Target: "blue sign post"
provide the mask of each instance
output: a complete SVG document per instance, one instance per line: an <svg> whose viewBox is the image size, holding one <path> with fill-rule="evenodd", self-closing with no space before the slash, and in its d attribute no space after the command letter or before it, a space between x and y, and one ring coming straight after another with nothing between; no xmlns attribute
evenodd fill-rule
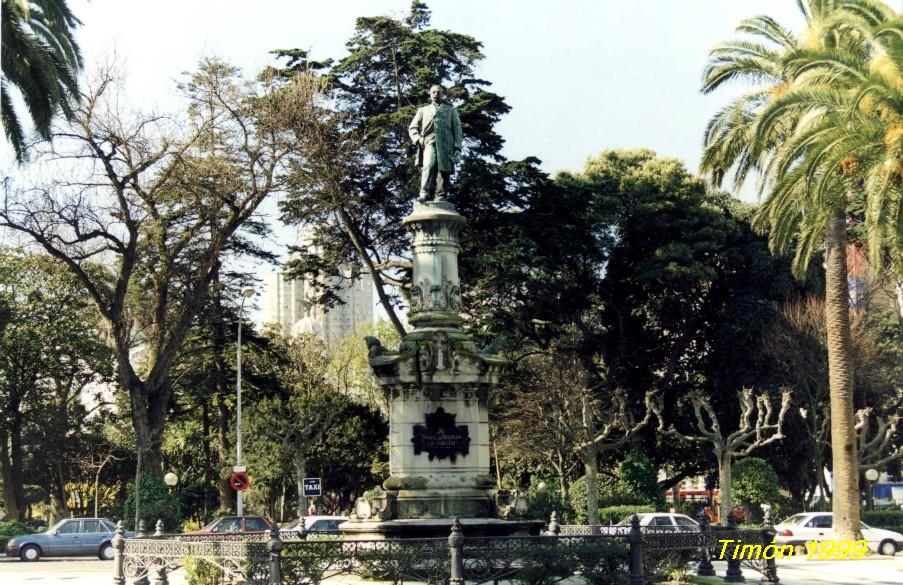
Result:
<svg viewBox="0 0 903 585"><path fill-rule="evenodd" d="M306 497L310 497L321 496L321 478L303 478L303 495Z"/></svg>

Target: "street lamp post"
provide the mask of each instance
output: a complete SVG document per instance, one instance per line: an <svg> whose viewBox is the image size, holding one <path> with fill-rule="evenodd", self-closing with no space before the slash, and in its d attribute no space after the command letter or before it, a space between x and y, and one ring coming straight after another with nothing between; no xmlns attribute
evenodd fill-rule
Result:
<svg viewBox="0 0 903 585"><path fill-rule="evenodd" d="M237 397L236 464L233 471L240 472L245 471L242 461L242 395L241 391L242 371L241 353L242 348L241 333L244 303L246 299L251 298L254 294L254 290L249 287L241 291L241 299L240 310L238 316L237 341ZM238 516L243 516L243 491L236 491L236 507Z"/></svg>
<svg viewBox="0 0 903 585"><path fill-rule="evenodd" d="M873 501L872 487L873 483L879 479L879 473L875 468L870 468L865 471L866 485L866 505L868 510L872 510L874 506Z"/></svg>

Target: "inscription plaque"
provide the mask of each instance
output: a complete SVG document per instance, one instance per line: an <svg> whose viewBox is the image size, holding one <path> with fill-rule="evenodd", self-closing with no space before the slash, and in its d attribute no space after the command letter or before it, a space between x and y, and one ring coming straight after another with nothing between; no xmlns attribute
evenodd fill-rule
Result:
<svg viewBox="0 0 903 585"><path fill-rule="evenodd" d="M414 435L411 440L414 446L415 455L425 452L431 461L435 458L443 459L447 457L454 463L458 454L468 456L470 439L467 425L455 425L455 414L445 412L440 406L435 412L426 414L426 425L415 425L413 429Z"/></svg>

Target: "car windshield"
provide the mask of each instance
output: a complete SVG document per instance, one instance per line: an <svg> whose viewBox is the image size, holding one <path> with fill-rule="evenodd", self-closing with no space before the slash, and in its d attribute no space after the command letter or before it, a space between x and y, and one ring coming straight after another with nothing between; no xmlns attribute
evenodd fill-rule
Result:
<svg viewBox="0 0 903 585"><path fill-rule="evenodd" d="M295 530L299 528L300 519L296 519L282 528L284 530Z"/></svg>
<svg viewBox="0 0 903 585"><path fill-rule="evenodd" d="M64 519L59 521L55 524L51 526L47 529L47 532L51 532L55 530L59 530L60 526L65 522L68 520Z"/></svg>
<svg viewBox="0 0 903 585"><path fill-rule="evenodd" d="M621 526L630 525L633 516L632 514L628 516L627 516L616 525ZM648 514L637 514L638 518L642 521L642 519L646 516L648 516Z"/></svg>
<svg viewBox="0 0 903 585"><path fill-rule="evenodd" d="M806 514L797 514L788 518L781 522L781 524L790 524L794 525L800 523L808 517Z"/></svg>
<svg viewBox="0 0 903 585"><path fill-rule="evenodd" d="M866 524L867 523L861 522L861 529L871 529L871 527Z"/></svg>

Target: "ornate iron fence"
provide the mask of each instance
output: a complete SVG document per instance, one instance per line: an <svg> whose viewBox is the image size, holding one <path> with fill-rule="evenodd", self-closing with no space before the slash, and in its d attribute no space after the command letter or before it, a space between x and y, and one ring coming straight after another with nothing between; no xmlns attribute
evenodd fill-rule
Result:
<svg viewBox="0 0 903 585"><path fill-rule="evenodd" d="M446 585L481 584L509 580L528 585L550 585L576 575L595 585L621 584L646 585L648 578L674 563L684 566L698 556L697 574L713 574L709 560L719 539L763 544L770 543L774 531L715 530L703 525L699 532L676 532L654 528L641 529L635 516L630 526L596 526L586 527L558 526L554 517L542 536L518 537L464 537L459 521L455 520L449 538L370 541L336 540L284 540L275 527L266 540L215 540L200 541L161 537L125 539L121 524L114 539L114 585L166 585L168 573L184 565L186 558L196 558L218 568L226 581L259 585L315 585L339 575L352 575L400 584L407 580ZM729 566L725 581L743 579L739 561ZM763 583L777 583L776 570L768 574L769 566L753 567L763 572Z"/></svg>

